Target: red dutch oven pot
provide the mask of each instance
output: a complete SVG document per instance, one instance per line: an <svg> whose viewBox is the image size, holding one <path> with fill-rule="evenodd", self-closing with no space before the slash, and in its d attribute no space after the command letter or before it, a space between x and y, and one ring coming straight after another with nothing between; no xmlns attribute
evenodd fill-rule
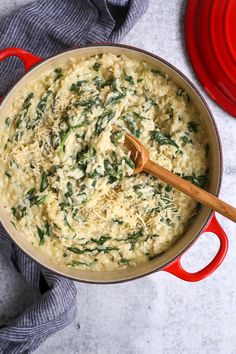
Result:
<svg viewBox="0 0 236 354"><path fill-rule="evenodd" d="M228 240L224 231L218 222L214 213L207 208L203 206L186 231L181 238L174 243L171 248L153 260L143 265L119 271L103 272L96 272L74 269L56 264L45 254L28 243L25 239L12 225L2 205L0 205L0 220L13 240L23 251L40 264L61 275L79 281L93 283L112 283L130 280L161 270L172 274L181 279L191 282L199 281L207 277L219 267L223 260L227 252L228 246ZM173 80L187 92L199 111L202 118L202 124L206 132L210 146L210 166L208 191L218 196L221 181L222 167L222 155L220 141L217 129L211 113L205 101L194 85L177 69L164 60L152 54L137 48L118 44L105 44L107 43L78 48L67 51L45 60L22 49L18 48L8 48L0 51L0 62L8 57L15 56L20 58L23 62L26 73L10 91L2 101L0 108L0 123L4 116L4 111L12 103L14 96L19 89L24 86L26 82L40 75L43 71L61 64L70 58L75 57L81 57L107 52L117 54L123 54L135 59L144 60L166 72ZM218 237L220 244L217 254L209 264L198 272L191 273L184 270L181 264L181 258L184 252L196 241L198 237L207 232L213 233Z"/></svg>

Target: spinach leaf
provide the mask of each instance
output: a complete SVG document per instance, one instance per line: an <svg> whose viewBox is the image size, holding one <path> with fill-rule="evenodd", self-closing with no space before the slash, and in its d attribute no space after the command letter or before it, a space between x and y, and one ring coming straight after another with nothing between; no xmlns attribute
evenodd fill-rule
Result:
<svg viewBox="0 0 236 354"><path fill-rule="evenodd" d="M115 145L117 145L120 139L123 137L124 133L124 132L118 130L116 131L112 131L110 138L112 143Z"/></svg>
<svg viewBox="0 0 236 354"><path fill-rule="evenodd" d="M169 115L169 118L173 118L174 116L174 111L170 104L167 104L165 109L165 113Z"/></svg>
<svg viewBox="0 0 236 354"><path fill-rule="evenodd" d="M104 166L105 172L106 174L114 179L117 179L117 169L114 169L113 165L112 165L108 159L105 159L104 162Z"/></svg>
<svg viewBox="0 0 236 354"><path fill-rule="evenodd" d="M38 103L37 106L37 112L36 116L32 121L27 123L27 129L33 129L38 125L40 121L43 116L45 109L46 109L47 101L49 97L52 93L52 92L50 89L41 99Z"/></svg>
<svg viewBox="0 0 236 354"><path fill-rule="evenodd" d="M99 254L101 252L108 253L115 250L116 251L119 249L116 247L107 247L105 248L95 248L95 249Z"/></svg>
<svg viewBox="0 0 236 354"><path fill-rule="evenodd" d="M140 237L143 236L144 232L144 231L142 228L138 230L133 232L134 233L129 233L127 239L128 240L136 240Z"/></svg>
<svg viewBox="0 0 236 354"><path fill-rule="evenodd" d="M100 115L97 120L95 127L95 134L98 135L104 130L106 126L115 116L116 112L109 110Z"/></svg>
<svg viewBox="0 0 236 354"><path fill-rule="evenodd" d="M11 174L7 171L5 171L5 175L10 179L11 178Z"/></svg>
<svg viewBox="0 0 236 354"><path fill-rule="evenodd" d="M126 96L126 92L124 90L124 88L122 92L118 91L114 92L112 96L109 96L108 103L112 104L116 104L117 103Z"/></svg>
<svg viewBox="0 0 236 354"><path fill-rule="evenodd" d="M69 90L72 92L77 93L79 92L82 85L87 83L90 81L86 80L80 80L75 83L71 83L73 84L71 85Z"/></svg>
<svg viewBox="0 0 236 354"><path fill-rule="evenodd" d="M42 192L48 187L48 183L47 174L44 170L41 176L40 192Z"/></svg>
<svg viewBox="0 0 236 354"><path fill-rule="evenodd" d="M145 117L135 112L132 113L134 117L135 118L141 121L142 120L150 120L150 118Z"/></svg>
<svg viewBox="0 0 236 354"><path fill-rule="evenodd" d="M131 85L134 85L135 84L134 80L132 76L128 75L125 73L124 72L124 77L126 81L130 82Z"/></svg>
<svg viewBox="0 0 236 354"><path fill-rule="evenodd" d="M73 260L72 261L70 264L72 266L77 266L82 265L89 266L91 265L84 262Z"/></svg>
<svg viewBox="0 0 236 354"><path fill-rule="evenodd" d="M93 238L90 240L100 245L103 245L106 241L111 239L111 237L107 235L105 235L101 236L99 239L93 239Z"/></svg>
<svg viewBox="0 0 236 354"><path fill-rule="evenodd" d="M57 171L61 166L59 165L53 165L48 171L48 176L55 176L55 175Z"/></svg>
<svg viewBox="0 0 236 354"><path fill-rule="evenodd" d="M9 127L11 123L11 121L10 117L8 117L5 119L5 123L7 127Z"/></svg>
<svg viewBox="0 0 236 354"><path fill-rule="evenodd" d="M167 192L169 192L174 188L169 185L168 184L165 188L166 193Z"/></svg>
<svg viewBox="0 0 236 354"><path fill-rule="evenodd" d="M67 197L67 198L72 196L73 194L73 187L71 182L69 180L67 183L67 192L65 193L65 197Z"/></svg>
<svg viewBox="0 0 236 354"><path fill-rule="evenodd" d="M202 187L207 183L208 179L206 175L195 176L197 175L187 176L183 175L182 177L187 180L196 185L202 188Z"/></svg>
<svg viewBox="0 0 236 354"><path fill-rule="evenodd" d="M95 169L90 175L90 178L93 179L97 180L100 176L99 172Z"/></svg>
<svg viewBox="0 0 236 354"><path fill-rule="evenodd" d="M84 127L88 125L89 125L89 121L86 119L85 119L80 123L79 123L74 126L72 126L70 127L72 131L73 131L79 128Z"/></svg>
<svg viewBox="0 0 236 354"><path fill-rule="evenodd" d="M119 263L124 264L129 264L130 260L123 258L120 260L119 259Z"/></svg>
<svg viewBox="0 0 236 354"><path fill-rule="evenodd" d="M53 225L57 230L61 230L61 228L55 223L53 223Z"/></svg>
<svg viewBox="0 0 236 354"><path fill-rule="evenodd" d="M47 198L47 195L42 195L44 196L39 197L41 196L35 196L34 203L32 204L39 205L40 205L44 203L46 198Z"/></svg>
<svg viewBox="0 0 236 354"><path fill-rule="evenodd" d="M82 204L86 203L87 201L87 194L84 192L80 193L78 193L77 196L77 200L79 198L78 202Z"/></svg>
<svg viewBox="0 0 236 354"><path fill-rule="evenodd" d="M22 122L25 118L31 105L31 101L34 96L34 94L32 91L26 98L23 103L22 110L22 111L19 115L17 119L15 124L17 129L18 128L19 128Z"/></svg>
<svg viewBox="0 0 236 354"><path fill-rule="evenodd" d="M164 78L166 78L165 72L164 74L161 70L157 69L151 69L151 72L160 76Z"/></svg>
<svg viewBox="0 0 236 354"><path fill-rule="evenodd" d="M76 158L76 162L80 168L84 171L85 171L89 162L94 158L96 154L96 150L92 147L86 146L82 151L78 152Z"/></svg>
<svg viewBox="0 0 236 354"><path fill-rule="evenodd" d="M150 134L150 139L155 141L160 145L172 145L176 147L177 148L179 148L179 146L169 137L165 135L159 131L151 131Z"/></svg>
<svg viewBox="0 0 236 354"><path fill-rule="evenodd" d="M94 84L99 91L103 86L104 84L104 81L102 77L100 77L96 76L93 80Z"/></svg>
<svg viewBox="0 0 236 354"><path fill-rule="evenodd" d="M133 186L133 189L137 196L140 197L144 194L142 193L141 190L143 187L143 185L141 184L137 184Z"/></svg>
<svg viewBox="0 0 236 354"><path fill-rule="evenodd" d="M43 245L45 243L44 236L44 232L41 228L37 226L37 231L38 235L40 242L39 240L39 245Z"/></svg>
<svg viewBox="0 0 236 354"><path fill-rule="evenodd" d="M111 78L107 80L103 83L102 88L103 88L107 86L111 86L110 87L112 91L117 91L117 85L116 80L115 78Z"/></svg>
<svg viewBox="0 0 236 354"><path fill-rule="evenodd" d="M14 138L16 142L19 142L21 138L23 135L23 130L19 131L17 131Z"/></svg>
<svg viewBox="0 0 236 354"><path fill-rule="evenodd" d="M198 125L200 124L195 123L197 122L191 121L189 122L188 123L188 128L189 132L192 132L197 133L198 131Z"/></svg>
<svg viewBox="0 0 236 354"><path fill-rule="evenodd" d="M23 109L28 109L30 107L31 103L32 102L30 102L33 97L34 97L34 93L32 91L26 98L24 101L23 105Z"/></svg>
<svg viewBox="0 0 236 354"><path fill-rule="evenodd" d="M105 159L104 162L104 166L105 174L109 176L109 182L112 183L122 178L123 174L123 170L119 169L119 165L118 161L113 160L112 165L111 162L107 159Z"/></svg>
<svg viewBox="0 0 236 354"><path fill-rule="evenodd" d="M190 99L188 95L182 88L178 88L176 91L176 96L182 97L188 102L190 102Z"/></svg>
<svg viewBox="0 0 236 354"><path fill-rule="evenodd" d="M97 72L99 69L101 65L101 64L97 62L92 66L93 70L95 70Z"/></svg>
<svg viewBox="0 0 236 354"><path fill-rule="evenodd" d="M204 149L205 147L206 156L208 156L209 155L210 147L208 143L206 145L205 143Z"/></svg>
<svg viewBox="0 0 236 354"><path fill-rule="evenodd" d="M52 235L51 234L51 227L49 223L47 222L49 221L46 221L45 226L45 234L48 236Z"/></svg>
<svg viewBox="0 0 236 354"><path fill-rule="evenodd" d="M36 192L35 188L30 189L27 193L26 196L26 197L29 201L31 206L34 205L38 205L43 204L47 196L46 195L40 196L39 196L35 194Z"/></svg>
<svg viewBox="0 0 236 354"><path fill-rule="evenodd" d="M138 138L139 138L141 134L141 130L140 129L137 125L137 123L131 115L128 114L124 116L119 117L126 123L126 125L129 130L131 134Z"/></svg>
<svg viewBox="0 0 236 354"><path fill-rule="evenodd" d="M19 205L15 207L12 207L11 209L13 214L16 219L19 220L23 218L23 217L27 215L27 211L26 207L24 207L20 205Z"/></svg>
<svg viewBox="0 0 236 354"><path fill-rule="evenodd" d="M52 93L53 92L49 90L46 94L39 102L37 105L37 109L39 112L38 111L38 116L41 117L45 110L48 98Z"/></svg>
<svg viewBox="0 0 236 354"><path fill-rule="evenodd" d="M71 252L78 254L88 253L90 252L97 251L99 254L100 252L109 253L110 251L117 250L119 249L116 247L97 248L92 249L86 248L82 250L76 247L68 247L67 250L69 250Z"/></svg>
<svg viewBox="0 0 236 354"><path fill-rule="evenodd" d="M34 199L35 192L35 188L30 189L27 193L26 196L26 197L31 203L32 199L33 197Z"/></svg>
<svg viewBox="0 0 236 354"><path fill-rule="evenodd" d="M62 69L61 68L57 68L54 70L55 76L54 82L55 82L60 79L63 75L62 73Z"/></svg>
<svg viewBox="0 0 236 354"><path fill-rule="evenodd" d="M135 164L131 159L131 158L127 156L124 158L126 163L130 168L135 169Z"/></svg>
<svg viewBox="0 0 236 354"><path fill-rule="evenodd" d="M57 148L58 153L61 154L62 150L64 153L65 149L65 143L67 139L68 138L70 133L71 133L71 129L69 128L68 130L61 132L60 133L60 143L58 147Z"/></svg>
<svg viewBox="0 0 236 354"><path fill-rule="evenodd" d="M145 113L149 111L150 110L152 106L157 106L157 103L152 100L153 99L148 99L145 104L144 109Z"/></svg>
<svg viewBox="0 0 236 354"><path fill-rule="evenodd" d="M92 107L95 106L95 107L102 106L102 101L98 95L95 98L86 100L76 101L74 105L76 108L80 106L85 108L84 109L83 113L87 114L92 112Z"/></svg>
<svg viewBox="0 0 236 354"><path fill-rule="evenodd" d="M193 143L191 139L190 139L188 135L185 135L181 137L181 140L186 144L192 144Z"/></svg>
<svg viewBox="0 0 236 354"><path fill-rule="evenodd" d="M118 223L116 224L122 225L124 222L122 220L118 219L112 219L113 224L114 223Z"/></svg>

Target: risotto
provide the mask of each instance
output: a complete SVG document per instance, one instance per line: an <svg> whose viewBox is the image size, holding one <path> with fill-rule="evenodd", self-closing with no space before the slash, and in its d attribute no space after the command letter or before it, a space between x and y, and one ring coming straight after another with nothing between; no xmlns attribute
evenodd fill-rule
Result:
<svg viewBox="0 0 236 354"><path fill-rule="evenodd" d="M206 180L208 147L198 114L185 91L168 78L166 74L144 62L134 60L122 55L103 54L81 59L71 59L61 66L46 72L35 81L31 81L15 100L2 124L0 134L0 186L1 198L14 226L27 240L50 256L54 262L81 269L104 271L120 269L150 261L171 246L174 241L182 235L189 222L197 212L199 206L194 200L159 180L144 173L133 175L134 165L124 145L124 135L126 131L140 139L147 149L151 159L171 171L202 187ZM120 127L120 131L112 130L114 124Z"/></svg>

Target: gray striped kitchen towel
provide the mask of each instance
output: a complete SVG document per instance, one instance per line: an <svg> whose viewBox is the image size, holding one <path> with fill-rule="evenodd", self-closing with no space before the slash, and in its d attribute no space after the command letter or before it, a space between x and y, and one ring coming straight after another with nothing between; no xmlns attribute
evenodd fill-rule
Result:
<svg viewBox="0 0 236 354"><path fill-rule="evenodd" d="M42 0L38 0L21 9L19 12L12 16L7 17L0 22L0 49L17 46L29 51L38 56L46 57L67 49L77 47L88 43L105 42L119 42L132 27L137 20L145 11L148 5L148 0ZM6 60L1 66L0 96L4 94L21 74L22 70L19 64L19 59L11 58Z"/></svg>
<svg viewBox="0 0 236 354"><path fill-rule="evenodd" d="M21 47L41 57L46 57L67 49L88 43L105 42L119 42L131 28L137 20L145 11L148 5L148 0L38 0L24 7L14 14L0 20L0 49L14 46ZM27 309L23 314L0 329L0 354L31 353L49 336L68 325L74 319L76 312L76 289L73 282L56 275L40 266L23 253L11 240L4 229L0 225L0 247L15 267L25 278L29 286L36 288L42 293L40 300ZM19 63L14 57L0 63L0 95L3 95L20 75Z"/></svg>

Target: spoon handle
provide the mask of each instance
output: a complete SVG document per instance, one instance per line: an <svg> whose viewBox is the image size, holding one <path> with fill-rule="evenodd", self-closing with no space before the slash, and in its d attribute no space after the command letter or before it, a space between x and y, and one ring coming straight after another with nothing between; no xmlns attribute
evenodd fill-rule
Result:
<svg viewBox="0 0 236 354"><path fill-rule="evenodd" d="M211 194L188 181L170 172L166 169L162 167L150 160L147 160L142 169L153 175L166 183L167 183L184 193L201 203L223 215L236 223L236 208L235 208L228 204Z"/></svg>

